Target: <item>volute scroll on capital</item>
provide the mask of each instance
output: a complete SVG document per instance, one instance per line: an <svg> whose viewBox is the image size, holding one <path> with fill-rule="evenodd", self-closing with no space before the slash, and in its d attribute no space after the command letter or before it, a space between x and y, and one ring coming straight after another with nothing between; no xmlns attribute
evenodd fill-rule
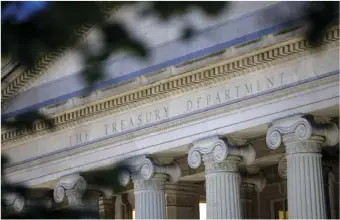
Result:
<svg viewBox="0 0 340 220"><path fill-rule="evenodd" d="M19 213L24 211L26 204L26 202L23 196L17 193L5 193L3 196L3 204L5 209L11 211L9 212Z"/></svg>
<svg viewBox="0 0 340 220"><path fill-rule="evenodd" d="M86 182L84 178L78 174L75 174L71 175L60 178L55 188L53 193L55 201L59 203L63 202L66 196L67 197L81 197L85 192L88 187Z"/></svg>
<svg viewBox="0 0 340 220"><path fill-rule="evenodd" d="M16 214L25 212L27 210L34 210L34 208L39 207L51 208L52 206L52 199L48 196L44 195L41 197L36 197L36 194L30 194L35 196L32 197L27 195L23 196L22 194L14 192L5 192L3 195L3 208L8 212L6 213L11 213Z"/></svg>
<svg viewBox="0 0 340 220"><path fill-rule="evenodd" d="M316 124L312 116L308 115L299 114L291 116L285 118L274 121L271 126L267 133L266 137L266 141L267 145L270 149L277 149L282 143L283 138L281 136L289 134L294 134L297 140L302 141L306 141L310 139L313 135L320 136L325 138L325 144L329 146L333 146L337 144L339 140L339 132L338 128L335 123L330 122L321 124Z"/></svg>
<svg viewBox="0 0 340 220"><path fill-rule="evenodd" d="M188 163L191 168L194 169L198 168L202 162L202 156L211 155L215 163L220 163L227 159L228 156L237 156L242 157L244 164L248 165L254 162L256 156L256 152L250 144L246 144L245 146L237 147L228 143L228 141L216 136L212 137L197 141L193 143L193 147L189 150L188 157Z"/></svg>
<svg viewBox="0 0 340 220"><path fill-rule="evenodd" d="M155 176L157 174L164 174L167 176L168 180L175 183L179 181L181 175L181 171L179 166L175 161L171 164L167 165L161 165L157 164L151 159L145 156L141 156L141 157L134 158L127 162L129 164L128 166L128 170L122 171L119 175L119 181L122 186L127 186L130 182L132 180L136 180L140 179L144 180L148 180Z"/></svg>
<svg viewBox="0 0 340 220"><path fill-rule="evenodd" d="M102 196L106 199L110 199L112 197L113 193L113 189L95 185L88 184L85 178L79 174L78 173L76 174L72 174L67 176L61 177L56 185L56 186L53 193L54 199L57 203L60 203L64 201L67 196L69 203L77 203L77 204L81 201L82 197L87 191L96 192L97 192L97 194Z"/></svg>

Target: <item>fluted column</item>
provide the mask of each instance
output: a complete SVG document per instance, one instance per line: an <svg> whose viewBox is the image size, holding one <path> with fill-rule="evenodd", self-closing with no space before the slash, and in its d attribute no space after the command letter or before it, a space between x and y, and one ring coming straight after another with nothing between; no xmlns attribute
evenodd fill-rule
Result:
<svg viewBox="0 0 340 220"><path fill-rule="evenodd" d="M140 156L142 157L134 158L128 162L130 164L129 168L129 172L122 172L120 176L120 180L122 185L127 185L131 178L134 184L135 202L135 219L166 219L166 212L165 189L165 182L169 180L173 182L177 182L180 177L180 169L178 164L174 163L170 165L159 165L154 163L151 159L144 156Z"/></svg>
<svg viewBox="0 0 340 220"><path fill-rule="evenodd" d="M199 203L200 197L197 184L179 183L177 184L166 184L166 199L167 215L167 219L199 219L200 216L199 211Z"/></svg>
<svg viewBox="0 0 340 220"><path fill-rule="evenodd" d="M287 168L288 196L288 214L289 218L319 219L327 219L326 212L322 168L321 153L321 149L324 145L333 146L338 143L338 127L333 123L329 123L317 124L312 117L299 114L282 119L273 122L267 134L267 144L270 149L275 149L281 145L282 140L286 148Z"/></svg>
<svg viewBox="0 0 340 220"><path fill-rule="evenodd" d="M266 179L262 177L257 176L253 176L251 177L243 177L241 181L241 188L240 186L241 192L241 207L242 215L243 219L253 219L254 217L252 196L255 190L257 192L262 192L266 184Z"/></svg>
<svg viewBox="0 0 340 220"><path fill-rule="evenodd" d="M194 142L194 146L190 149L188 156L188 163L190 167L194 169L198 168L203 160L205 166L206 180L206 192L207 214L207 219L237 219L241 218L240 201L240 176L238 172L238 165L241 161L242 158L247 165L254 161L255 157L255 152L251 146L247 145L239 148L231 145L225 140L223 140L218 137L212 137L200 141Z"/></svg>

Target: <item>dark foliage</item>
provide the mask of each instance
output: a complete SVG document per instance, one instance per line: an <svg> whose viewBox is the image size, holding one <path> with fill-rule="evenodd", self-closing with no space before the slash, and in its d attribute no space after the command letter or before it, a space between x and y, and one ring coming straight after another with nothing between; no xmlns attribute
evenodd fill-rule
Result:
<svg viewBox="0 0 340 220"><path fill-rule="evenodd" d="M9 129L15 128L20 130L23 129L33 130L34 123L39 122L37 121L42 121L46 123L50 129L54 128L54 122L50 119L44 115L36 111L30 111L18 115L15 117L11 119L7 119L7 120L2 119L1 124L2 127L5 127Z"/></svg>
<svg viewBox="0 0 340 220"><path fill-rule="evenodd" d="M306 38L312 46L318 46L319 43L324 35L327 28L332 24L333 24L339 20L339 1L324 1L322 2L310 2L306 10L306 14L305 18L308 26L306 33Z"/></svg>

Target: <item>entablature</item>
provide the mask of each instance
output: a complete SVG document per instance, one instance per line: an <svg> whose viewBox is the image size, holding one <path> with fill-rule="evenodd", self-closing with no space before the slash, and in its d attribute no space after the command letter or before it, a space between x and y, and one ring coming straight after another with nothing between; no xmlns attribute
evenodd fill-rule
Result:
<svg viewBox="0 0 340 220"><path fill-rule="evenodd" d="M316 52L308 50L309 46L305 40L301 38L286 41L245 54L187 72L181 74L175 75L163 80L159 80L147 85L98 100L96 100L97 96L94 98L88 97L89 100L93 100L93 102L64 111L52 115L58 131L72 127L91 120L96 120L106 115L118 114L129 111L136 108L140 108L165 99L172 99L182 94L219 84L224 83L253 74L262 69L275 67L290 61L310 55ZM30 137L39 136L50 134L46 124L38 121L35 125L35 134L31 134L31 131L25 130L20 131L16 130L2 132L2 141L7 146L7 142L25 140ZM328 31L323 41L327 51L339 47L339 27L337 26ZM143 77L139 80L143 85ZM251 87L246 87L248 92Z"/></svg>

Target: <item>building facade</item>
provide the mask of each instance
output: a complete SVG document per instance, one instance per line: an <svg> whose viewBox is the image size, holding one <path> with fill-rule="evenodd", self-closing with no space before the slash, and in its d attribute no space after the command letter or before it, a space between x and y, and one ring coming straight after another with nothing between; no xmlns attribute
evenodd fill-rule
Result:
<svg viewBox="0 0 340 220"><path fill-rule="evenodd" d="M132 58L118 55L107 63L108 80L100 84L91 94L83 95L84 86L79 81L80 60L76 52L69 50L53 61L48 61L38 78L25 80L17 91L11 90L11 80L3 85L3 117L9 118L27 110L35 108L52 117L57 126L55 131L50 132L44 123L37 123L33 133L2 130L2 153L9 156L11 162L4 172L10 182L46 189L50 196L44 198L47 204L57 209L67 206L78 207L90 207L98 211L98 218L136 219L199 219L203 211L208 219L271 218L339 218L339 37L339 26L330 27L324 36L320 50L313 50L301 35L301 26L265 20L268 13L298 6L287 2L235 2L230 14L213 21L203 20L196 14L188 16L200 25L203 30L188 43L177 40L178 21L166 27L152 21L139 21L136 33L145 37L154 55L151 60L143 63ZM111 190L89 186L79 172L104 168L127 159L131 168L120 175L120 183L127 188L123 193L117 194ZM29 206L29 199L18 195L7 195L6 205L19 212ZM116 13L118 17L126 20L129 26L136 22L130 14L132 8L123 8ZM91 203L83 203L81 198L85 192L91 192ZM90 39L94 32L90 30L86 39Z"/></svg>

